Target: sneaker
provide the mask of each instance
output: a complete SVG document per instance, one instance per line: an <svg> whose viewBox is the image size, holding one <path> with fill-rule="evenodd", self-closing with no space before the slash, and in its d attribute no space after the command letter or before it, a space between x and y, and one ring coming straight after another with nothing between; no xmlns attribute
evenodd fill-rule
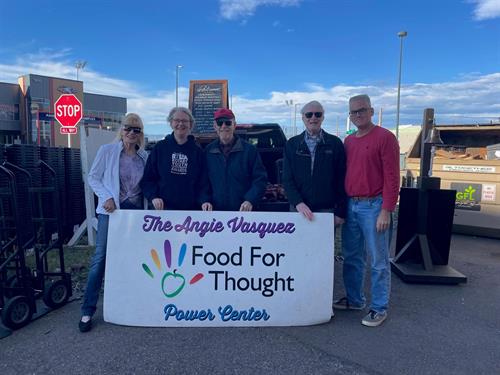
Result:
<svg viewBox="0 0 500 375"><path fill-rule="evenodd" d="M79 329L81 333L90 331L92 327L92 324L91 317L87 315L86 316L82 316L80 321L79 322Z"/></svg>
<svg viewBox="0 0 500 375"><path fill-rule="evenodd" d="M376 327L380 325L386 320L387 316L387 312L377 312L373 310L369 310L371 311L362 319L361 323L366 326L371 327Z"/></svg>
<svg viewBox="0 0 500 375"><path fill-rule="evenodd" d="M363 310L365 306L364 305L360 306L352 305L350 304L346 297L343 297L333 303L333 308L337 309L348 310Z"/></svg>

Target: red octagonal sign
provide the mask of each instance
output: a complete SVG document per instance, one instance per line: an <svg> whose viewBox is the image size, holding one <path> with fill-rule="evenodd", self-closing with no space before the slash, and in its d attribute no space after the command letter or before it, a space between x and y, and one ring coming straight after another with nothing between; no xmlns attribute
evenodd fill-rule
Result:
<svg viewBox="0 0 500 375"><path fill-rule="evenodd" d="M59 98L54 105L54 111L56 120L61 124L60 133L63 134L74 134L78 132L76 126L82 118L83 114L83 108L81 103L75 95L71 94L62 94Z"/></svg>

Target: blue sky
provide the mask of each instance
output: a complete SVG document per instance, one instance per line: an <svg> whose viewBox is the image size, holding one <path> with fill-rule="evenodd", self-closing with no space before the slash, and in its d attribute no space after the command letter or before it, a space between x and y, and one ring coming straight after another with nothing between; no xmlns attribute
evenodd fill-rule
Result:
<svg viewBox="0 0 500 375"><path fill-rule="evenodd" d="M163 134L167 132L165 116L175 103L175 66L181 63L179 103L187 106L189 79L228 79L233 108L240 122L277 122L290 127L294 108L285 105L287 99L301 104L316 98L326 106L325 126L332 132L338 122L345 127L348 96L360 93L371 94L376 112L383 108L383 126L394 127L395 119L400 40L396 32L406 30L409 34L404 40L400 124L420 124L425 107L435 108L437 123L468 123L487 122L500 119L500 0L450 0L378 1L318 0L120 1L16 1L0 0L0 82L16 82L18 75L31 73L70 78L76 78L76 60L85 60L89 63L80 74L86 91L127 97L129 110L139 113L145 120L148 134Z"/></svg>

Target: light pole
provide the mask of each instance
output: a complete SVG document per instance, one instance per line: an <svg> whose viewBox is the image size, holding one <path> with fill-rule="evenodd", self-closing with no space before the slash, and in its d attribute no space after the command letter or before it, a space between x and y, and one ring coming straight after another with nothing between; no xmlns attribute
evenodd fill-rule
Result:
<svg viewBox="0 0 500 375"><path fill-rule="evenodd" d="M184 66L180 65L176 65L176 107L178 107L178 95L179 77L179 70Z"/></svg>
<svg viewBox="0 0 500 375"><path fill-rule="evenodd" d="M294 135L297 135L297 128L296 124L297 118L296 120L297 112L297 107L298 105L299 107L300 103L295 103L294 106Z"/></svg>
<svg viewBox="0 0 500 375"><path fill-rule="evenodd" d="M286 105L290 107L290 127L291 133L293 130L293 117L292 119L293 114L293 110L294 104L292 99L288 100L285 100Z"/></svg>
<svg viewBox="0 0 500 375"><path fill-rule="evenodd" d="M399 127L400 105L400 94L401 78L403 46L403 38L407 37L407 32L405 31L401 31L397 34L400 39L400 52L399 71L398 86L397 99L397 103L396 124L396 137L399 141Z"/></svg>
<svg viewBox="0 0 500 375"><path fill-rule="evenodd" d="M75 67L77 71L76 78L77 82L79 79L79 70L83 70L85 67L87 63L87 61L80 60L75 63Z"/></svg>

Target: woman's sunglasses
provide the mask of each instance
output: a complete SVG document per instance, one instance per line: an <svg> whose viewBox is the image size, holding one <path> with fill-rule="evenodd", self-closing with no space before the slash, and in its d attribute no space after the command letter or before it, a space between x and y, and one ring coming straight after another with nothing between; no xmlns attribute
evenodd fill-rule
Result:
<svg viewBox="0 0 500 375"><path fill-rule="evenodd" d="M142 131L142 129L138 127L125 127L122 129L126 132L132 132L136 134L140 134Z"/></svg>
<svg viewBox="0 0 500 375"><path fill-rule="evenodd" d="M307 119L308 119L312 118L313 114L316 118L321 118L323 115L323 113L321 112L307 112L304 114Z"/></svg>

